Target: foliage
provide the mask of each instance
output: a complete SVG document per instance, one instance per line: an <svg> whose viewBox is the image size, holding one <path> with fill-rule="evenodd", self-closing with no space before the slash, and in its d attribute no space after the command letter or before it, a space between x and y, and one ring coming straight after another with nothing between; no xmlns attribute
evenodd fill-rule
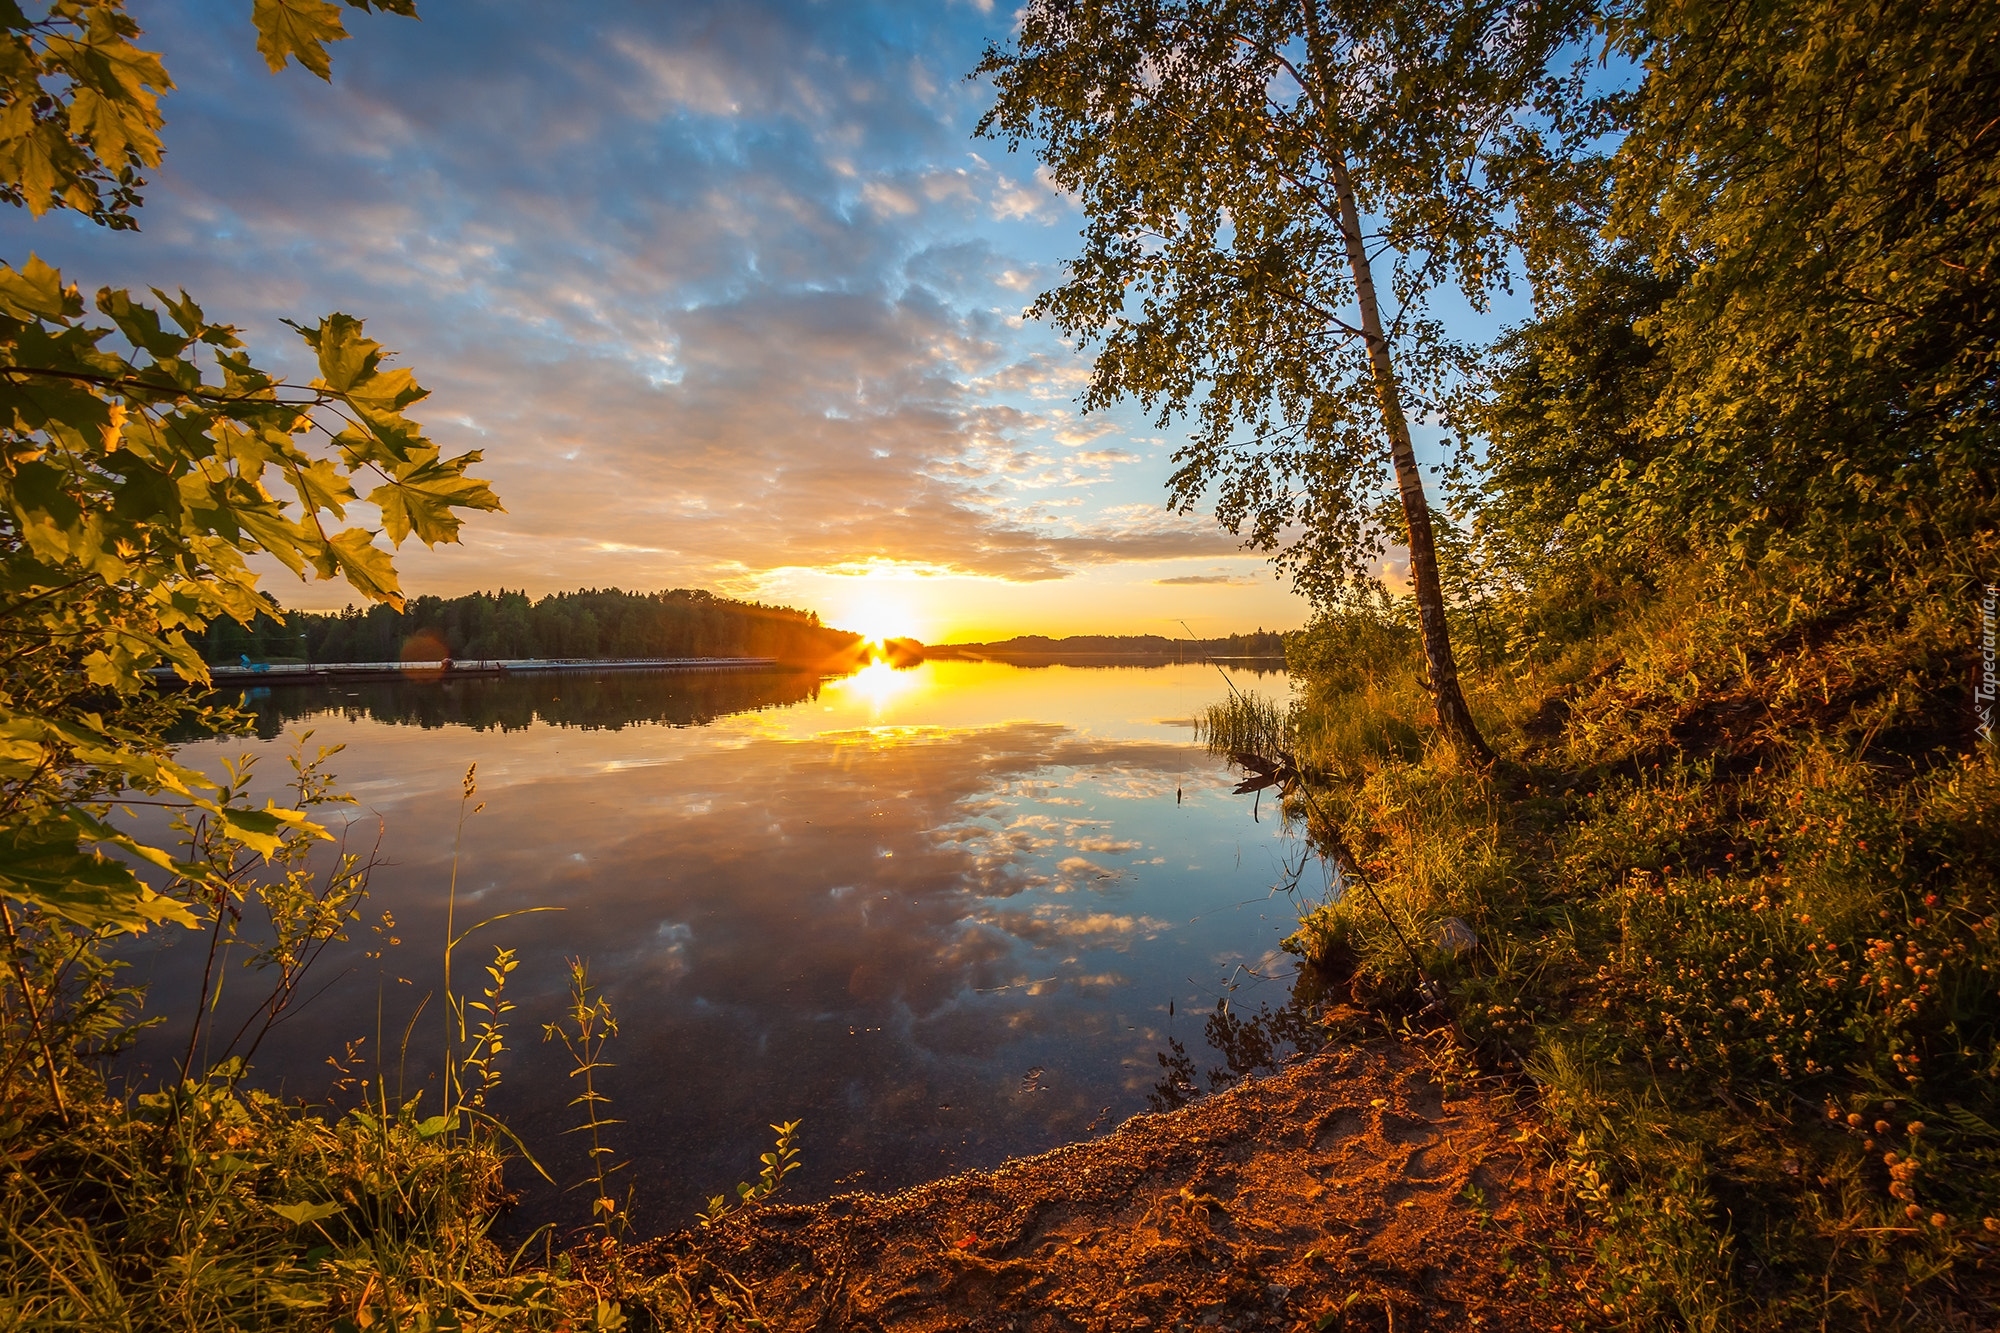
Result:
<svg viewBox="0 0 2000 1333"><path fill-rule="evenodd" d="M580 1080L580 1089L568 1105L580 1109L581 1121L569 1131L588 1135L589 1182L595 1189L591 1212L592 1224L600 1229L607 1250L613 1249L629 1225L629 1196L624 1208L610 1190L610 1178L626 1165L615 1161L615 1152L604 1140L604 1130L624 1122L604 1115L610 1100L596 1086L599 1072L615 1067L603 1059L605 1044L619 1032L609 1001L590 984L586 963L580 959L569 960L569 1005L561 1021L544 1024L544 1041L560 1041L572 1062L570 1077Z"/></svg>
<svg viewBox="0 0 2000 1333"><path fill-rule="evenodd" d="M1564 1143L1552 1167L1601 1229L1599 1313L1626 1326L1725 1329L1975 1327L2000 1300L1984 1257L2000 1227L2000 843L2000 753L1972 729L1978 587L1995 559L1993 275L1995 18L1989 9L1797 0L1745 10L1674 0L1607 10L1612 45L1642 71L1638 88L1600 101L1610 193L1574 207L1607 223L1601 245L1538 277L1536 318L1506 336L1454 409L1468 442L1455 494L1470 523L1456 630L1490 619L1472 704L1503 763L1478 776L1438 759L1406 606L1322 619L1287 645L1299 694L1282 722L1324 818L1292 805L1320 849L1353 858L1383 896L1343 898L1310 912L1291 946L1333 968L1363 1001L1414 1010L1418 967L1447 986L1452 1029L1485 1062L1531 1078ZM1477 948L1446 947L1452 917L1473 927Z"/></svg>
<svg viewBox="0 0 2000 1333"><path fill-rule="evenodd" d="M9 1122L0 1218L0 1303L11 1327L85 1329L144 1327L252 1328L277 1326L437 1327L471 1290L494 1316L513 1313L521 1326L554 1327L561 1312L548 1281L516 1270L487 1234L499 1193L500 1160L488 1144L445 1143L443 1117L422 1117L414 1101L327 1118L217 1080L183 1082L143 1097L137 1107L79 1088L71 1121Z"/></svg>
<svg viewBox="0 0 2000 1333"><path fill-rule="evenodd" d="M307 1328L620 1329L640 1319L669 1330L727 1327L754 1311L754 1294L724 1277L671 1260L637 1271L621 1246L629 1206L610 1199L601 1074L610 1007L574 966L588 1067L582 1075L597 1197L597 1243L559 1251L545 1228L508 1250L492 1234L509 1200L502 1175L510 1160L535 1162L490 1109L509 1035L507 981L518 965L511 950L497 949L474 994L446 993L445 1102L433 1108L399 1086L408 1051L370 1063L357 1040L337 1066L336 1103L291 1103L249 1087L246 1061L262 1031L291 1005L320 950L357 920L370 864L340 857L315 886L304 872L308 834L295 833L269 866L193 818L180 828L189 857L212 860L228 894L191 900L212 935L202 992L167 1014L193 1013L183 1066L196 1071L136 1097L106 1088L100 1062L134 1035L139 998L103 947L109 931L87 932L46 914L26 918L0 998L0 1315L8 1328ZM332 751L309 752L301 735L291 797L294 809L337 801L321 769ZM233 1036L211 1037L209 999L229 975L261 992L235 1006L250 1017ZM789 1132L751 1194L764 1198L797 1162ZM385 914L373 956L400 942ZM476 929L448 938L446 957Z"/></svg>
<svg viewBox="0 0 2000 1333"><path fill-rule="evenodd" d="M1392 541L1404 547L1438 725L1462 757L1482 765L1493 759L1459 687L1440 548L1404 402L1434 409L1471 363L1425 305L1438 286L1452 283L1476 309L1508 282L1516 253L1552 259L1576 246L1549 244L1582 171L1551 169L1600 128L1581 93L1585 68L1571 50L1587 29L1590 6L1565 0L1368 3L1273 0L1053 0L1026 9L1015 53L990 48L977 72L993 76L999 96L979 130L1034 141L1057 186L1077 194L1086 216L1083 255L1067 264L1067 281L1029 308L1096 353L1085 409L1135 397L1165 424L1192 411L1194 437L1175 454L1172 502L1188 509L1214 484L1218 521L1276 559L1320 609L1353 605L1381 592L1371 568ZM1389 255L1393 316L1385 320L1374 274L1380 253Z"/></svg>
<svg viewBox="0 0 2000 1333"><path fill-rule="evenodd" d="M1317 675L1291 718L1330 825L1309 830L1323 847L1351 847L1429 973L1447 984L1457 1029L1489 1065L1526 1067L1570 1138L1562 1164L1580 1204L1607 1224L1604 1299L1622 1317L1720 1329L1893 1323L1882 1289L1937 1318L1993 1297L1971 1265L2000 1211L1997 1080L2000 1069L2000 847L1990 835L2000 798L1994 749L1968 745L1970 707L1960 680L1972 646L1946 577L1897 583L1895 605L1843 606L1782 623L1799 587L1768 566L1753 587L1683 566L1654 603L1538 653L1473 695L1507 759L1500 776L1469 781L1416 746L1383 747L1341 720L1418 692L1413 654L1385 675L1356 671L1339 684ZM1400 938L1371 901L1357 896L1315 910L1292 945L1347 974L1360 997L1395 1007L1418 981ZM1481 944L1470 954L1444 948L1447 917L1470 922ZM1335 630L1322 626L1313 654L1337 656Z"/></svg>
<svg viewBox="0 0 2000 1333"><path fill-rule="evenodd" d="M53 209L70 209L112 229L137 229L132 210L142 203L140 171L159 167L162 157L160 96L175 86L157 54L133 45L140 32L121 0L5 0L0 5L0 198L40 216ZM258 49L275 72L292 59L324 79L331 77L326 43L347 37L337 6L326 0L252 0ZM415 17L414 0L344 0L348 7Z"/></svg>
<svg viewBox="0 0 2000 1333"><path fill-rule="evenodd" d="M789 1121L769 1126L776 1137L771 1151L760 1155L760 1174L755 1182L739 1182L736 1188L737 1200L732 1204L725 1195L711 1196L699 1224L706 1228L741 1210L767 1201L781 1189L786 1178L801 1165L796 1144L801 1121Z"/></svg>
<svg viewBox="0 0 2000 1333"><path fill-rule="evenodd" d="M478 453L445 459L403 410L425 395L408 371L384 366L385 351L344 314L299 330L322 371L308 386L291 386L255 368L230 327L211 324L190 299L158 296L167 316L119 291L101 290L95 303L108 324L87 322L80 293L34 259L20 272L0 265L0 436L6 452L0 491L0 586L9 600L0 635L10 668L0 688L0 895L88 926L187 918L143 886L126 866L85 848L106 843L178 875L189 870L104 824L112 799L129 790L176 800L252 850L268 855L300 817L230 805L235 792L171 761L160 738L171 715L193 706L154 696L148 670L162 661L187 681L206 681L206 671L189 638L219 616L252 617L262 606L246 556L259 553L387 600L399 597L389 558L366 528L327 529L357 497L353 479L366 478L391 540L455 541L459 510L499 507L486 485L465 474ZM104 344L116 335L133 349L129 357Z"/></svg>
<svg viewBox="0 0 2000 1333"><path fill-rule="evenodd" d="M253 803L247 760L212 779L172 760L174 728L230 731L247 719L156 688L161 678L208 683L197 645L219 618L248 624L269 608L248 562L260 554L401 609L393 563L369 527L344 526L352 506L377 515L390 543L456 541L463 511L499 508L487 486L467 474L478 453L446 459L405 413L426 392L345 314L295 328L317 360L319 376L301 386L258 370L232 327L212 324L191 298L100 290L93 322L79 290L35 258L0 267L0 599L0 912L8 965L0 981L0 1321L10 1328L621 1329L641 1309L657 1327L706 1328L738 1319L749 1293L711 1292L673 1267L612 1297L589 1259L494 1244L509 1134L486 1110L505 1048L512 954L497 950L478 999L446 988L445 1104L434 1113L378 1075L341 1080L362 1102L348 1108L287 1103L246 1086L247 1061L265 1032L295 1007L312 963L358 919L371 864L344 848L314 872L315 808L342 800L302 736L287 802ZM32 17L0 0L0 193L40 214L59 206L129 229L142 169L160 161L158 94L173 85L117 0L51 0ZM177 1078L136 1096L104 1085L100 1062L133 1037L141 991L122 980L115 937L165 920L205 930L209 953ZM258 48L275 71L291 60L326 78L326 44L346 34L328 0L254 0ZM234 1033L214 1025L232 960L265 988ZM146 845L110 822L140 806L165 806L178 849ZM414 15L410 0L347 0L349 7ZM447 933L446 966L466 935Z"/></svg>
<svg viewBox="0 0 2000 1333"><path fill-rule="evenodd" d="M1545 316L1516 338L1482 422L1500 469L1541 471L1575 506L1543 517L1566 524L1562 546L1573 555L1639 566L1678 554L1746 566L1772 557L1823 570L1821 594L1941 543L1960 543L1993 523L2000 346L1992 315L2000 295L2000 127L1990 113L2000 89L2000 16L1972 0L1937 5L1878 0L1791 0L1748 10L1677 0L1609 7L1612 47L1646 71L1638 89L1609 112L1619 127L1606 217L1611 254L1540 292Z"/></svg>
<svg viewBox="0 0 2000 1333"><path fill-rule="evenodd" d="M1484 446L1483 468L1457 473L1456 509L1473 515L1480 559L1507 580L1545 585L1558 579L1588 584L1613 572L1639 572L1685 547L1680 533L1633 531L1627 498L1639 475L1658 459L1664 446L1649 420L1670 371L1651 331L1662 306L1678 289L1640 256L1620 250L1599 267L1571 277L1566 293L1539 318L1508 332L1490 350L1478 376L1462 388L1453 405L1456 424L1466 433L1465 452Z"/></svg>
<svg viewBox="0 0 2000 1333"><path fill-rule="evenodd" d="M200 921L209 940L200 992L162 1009L189 1024L179 1074L156 1091L118 1095L100 1081L100 1061L134 1035L140 992L119 982L120 965L105 948L117 927L85 928L56 915L30 911L17 927L8 985L0 986L0 1129L6 1177L0 1193L0 1305L11 1328L440 1326L470 1307L502 1326L557 1327L582 1297L497 1249L487 1234L501 1204L504 1130L476 1113L483 1088L437 1115L392 1090L385 1076L355 1082L364 1096L350 1109L288 1104L242 1084L261 1036L294 1007L313 962L357 920L371 865L357 854L341 854L316 874L308 860L317 831L302 818L284 828L266 858L208 813L176 816L186 872L166 891ZM286 814L342 801L323 770L336 748L307 749L310 733L299 737ZM491 1020L474 1057L502 1047L504 954L485 999ZM254 988L236 1030L212 1030L224 986ZM223 801L254 778L248 760L230 763Z"/></svg>
<svg viewBox="0 0 2000 1333"><path fill-rule="evenodd" d="M1389 479L1384 433L1395 434L1355 307L1361 297L1340 216L1337 181L1351 177L1358 206L1379 228L1367 244L1390 255L1396 311L1383 334L1394 353L1397 383L1422 409L1464 365L1464 352L1423 309L1426 295L1453 282L1476 304L1508 281L1509 203L1499 157L1520 139L1539 139L1538 111L1564 107L1566 82L1549 64L1577 34L1582 11L1562 4L1366 5L1140 1L1029 6L1015 51L990 50L980 68L999 88L981 131L1035 142L1056 186L1077 194L1086 215L1083 253L1066 265L1067 279L1030 308L1097 353L1086 409L1133 396L1166 419L1192 408L1195 438L1177 454L1172 496L1183 507L1216 483L1218 519L1279 559L1317 601L1328 602L1377 555L1385 537L1375 513ZM1308 52L1307 13L1325 30L1320 51Z"/></svg>
<svg viewBox="0 0 2000 1333"><path fill-rule="evenodd" d="M178 1073L183 1081L221 1064L251 1061L265 1036L302 1001L301 988L310 969L330 945L344 941L364 899L373 861L343 846L323 869L311 864L316 845L325 835L310 819L319 807L352 802L335 789L326 765L344 746L320 747L307 758L311 731L299 734L290 757L289 801L278 812L295 818L279 831L275 846L261 852L245 843L227 820L175 810L170 827L179 835L186 863L200 871L183 875L167 888L167 897L184 903L208 940L200 992L190 998L192 1016ZM243 967L270 977L261 1000L248 1008L235 1031L219 1042L209 1023L224 992L228 962L240 952ZM253 757L224 762L227 780L219 796L226 810L231 797L248 789L255 774Z"/></svg>
<svg viewBox="0 0 2000 1333"><path fill-rule="evenodd" d="M233 789L171 762L161 737L190 704L153 695L147 673L159 663L192 682L207 676L190 638L222 616L247 621L263 608L246 556L269 555L296 573L344 579L370 599L399 601L391 559L365 527L339 527L362 479L391 543L455 541L462 510L498 508L490 489L467 474L478 453L446 459L404 412L426 393L352 317L337 313L297 332L317 359L319 376L301 387L257 369L232 326L213 324L184 292L149 305L122 290L100 289L92 321L80 290L32 255L23 266L0 264L0 643L9 669L0 690L0 897L90 929L192 920L99 846L185 878L192 868L106 824L111 798L130 791L179 803L214 833L268 857L301 816L232 805ZM38 213L68 207L113 227L129 227L141 170L160 162L158 94L172 85L158 58L132 45L139 31L118 0L54 0L29 12L0 4L0 193ZM325 42L345 36L335 7L322 0L258 0L253 12L261 48L275 70L292 57L325 76ZM371 6L413 16L409 0L389 0Z"/></svg>

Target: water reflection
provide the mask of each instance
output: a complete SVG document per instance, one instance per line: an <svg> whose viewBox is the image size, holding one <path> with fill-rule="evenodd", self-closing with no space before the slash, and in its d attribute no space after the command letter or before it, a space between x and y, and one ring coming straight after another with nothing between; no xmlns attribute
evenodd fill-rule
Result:
<svg viewBox="0 0 2000 1333"><path fill-rule="evenodd" d="M565 1129L566 1070L534 1036L560 1005L564 956L585 956L621 1018L609 1085L649 1226L671 1225L751 1170L770 1121L804 1119L805 1194L847 1183L892 1187L1078 1137L1150 1104L1165 1048L1185 1057L1186 1014L1210 1007L1230 977L1251 977L1208 1025L1230 1071L1269 1061L1301 1033L1273 1018L1235 1019L1261 996L1282 1010L1290 960L1276 949L1297 908L1269 887L1283 878L1279 831L1228 794L1229 777L1192 743L1189 719L1221 688L1211 668L1026 671L993 663L933 663L907 672L827 684L774 677L605 677L383 685L254 700L267 728L311 726L315 743L346 743L341 776L363 805L352 837L383 838L373 906L394 911L403 945L377 964L355 943L337 965L350 975L260 1056L260 1076L302 1096L325 1095L328 1057L356 1038L421 1087L438 1044L439 1003L421 1009L406 1053L399 1037L436 983L460 776L477 759L484 812L471 822L459 872L461 922L547 904L565 910L495 924L468 948L517 948L515 1049L497 1109L562 1174L581 1170ZM200 986L194 949L166 949L141 960L170 1019ZM158 1068L178 1037L169 1021L139 1054ZM190 745L187 758L214 764L246 742ZM560 1197L529 1192L528 1214L566 1217Z"/></svg>
<svg viewBox="0 0 2000 1333"><path fill-rule="evenodd" d="M351 681L253 687L223 701L237 703L254 717L256 736L271 741L293 722L320 717L364 718L431 729L459 725L477 730L521 731L539 723L553 726L613 730L635 725L700 726L732 714L811 701L817 697L823 680L817 673L777 670L573 673L424 680Z"/></svg>
<svg viewBox="0 0 2000 1333"><path fill-rule="evenodd" d="M1204 1079L1198 1076L1197 1062L1180 1039L1170 1036L1167 1050L1155 1053L1163 1074L1146 1095L1147 1106L1154 1111L1174 1110L1205 1094L1221 1091L1247 1077L1273 1071L1293 1052L1312 1054L1326 1044L1326 1029L1317 1021L1321 1010L1321 986L1318 976L1304 968L1295 975L1290 995L1278 1009L1260 1001L1254 1014L1245 1016L1231 994L1221 997L1205 1021L1202 1036L1208 1048L1223 1057L1223 1066L1207 1068Z"/></svg>

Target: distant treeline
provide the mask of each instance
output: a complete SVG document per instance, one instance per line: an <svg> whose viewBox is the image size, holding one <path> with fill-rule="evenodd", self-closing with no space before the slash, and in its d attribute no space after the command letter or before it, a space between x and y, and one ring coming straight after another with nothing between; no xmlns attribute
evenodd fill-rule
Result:
<svg viewBox="0 0 2000 1333"><path fill-rule="evenodd" d="M1257 657L1284 658L1285 634L1258 629L1254 633L1207 639L1172 638L1156 635L1121 636L1107 635L1080 635L1055 639L1038 635L1019 636L1000 642L951 644L945 649L930 648L925 651L934 656L956 653L998 656L1123 656L1192 657Z"/></svg>
<svg viewBox="0 0 2000 1333"><path fill-rule="evenodd" d="M524 592L503 590L448 599L425 596L410 599L401 613L386 604L329 614L295 611L258 615L248 626L226 618L212 624L202 644L210 663L299 660L318 663L453 659L706 657L733 656L768 657L812 666L854 651L860 636L822 626L816 613L729 599L705 591L683 589L645 594L610 589L551 594L535 601Z"/></svg>

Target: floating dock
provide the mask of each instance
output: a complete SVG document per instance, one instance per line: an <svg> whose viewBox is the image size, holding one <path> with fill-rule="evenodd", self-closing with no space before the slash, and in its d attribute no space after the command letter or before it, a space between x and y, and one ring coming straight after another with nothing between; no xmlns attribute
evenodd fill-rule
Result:
<svg viewBox="0 0 2000 1333"><path fill-rule="evenodd" d="M327 680L413 680L430 681L462 677L524 675L587 671L657 671L702 672L768 669L780 666L779 659L766 657L586 659L458 659L435 661L210 665L210 674L215 684L260 684L305 683ZM164 680L176 677L171 668L154 668L150 674Z"/></svg>

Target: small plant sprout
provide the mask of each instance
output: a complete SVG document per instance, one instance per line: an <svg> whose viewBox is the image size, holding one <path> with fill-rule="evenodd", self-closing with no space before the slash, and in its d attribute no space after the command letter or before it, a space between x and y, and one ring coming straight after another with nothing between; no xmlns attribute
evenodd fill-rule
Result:
<svg viewBox="0 0 2000 1333"><path fill-rule="evenodd" d="M777 1136L772 1151L760 1155L761 1170L757 1182L739 1182L736 1187L737 1201L732 1205L725 1194L713 1195L699 1221L702 1228L710 1227L735 1212L767 1200L779 1191L788 1175L801 1165L795 1144L801 1121L795 1120L769 1126Z"/></svg>
<svg viewBox="0 0 2000 1333"><path fill-rule="evenodd" d="M519 966L515 950L496 947L481 1000L458 994L452 987L452 966L457 947L483 928L519 915L562 910L555 907L533 907L488 917L460 933L455 930L456 891L465 821L486 809L484 803L472 804L478 790L475 761L465 771L447 895L446 939L443 954L443 980L446 1014L446 1035L442 1113L455 1129L459 1110L483 1111L487 1094L499 1085L501 1073L497 1058L505 1049L505 1015L515 1007L505 999L506 978ZM474 1026L473 1013L481 1016Z"/></svg>
<svg viewBox="0 0 2000 1333"><path fill-rule="evenodd" d="M601 1058L606 1044L619 1030L609 1002L591 985L585 960L569 959L570 995L568 1010L562 1020L544 1025L544 1041L560 1041L572 1059L571 1078L581 1080L581 1091L567 1104L581 1110L581 1120L567 1132L589 1135L590 1176L583 1183L595 1187L591 1225L600 1229L605 1248L614 1248L629 1223L629 1212L610 1191L611 1177L627 1164L615 1161L615 1151L604 1142L603 1130L623 1122L603 1114L611 1102L596 1086L598 1072L615 1067Z"/></svg>

